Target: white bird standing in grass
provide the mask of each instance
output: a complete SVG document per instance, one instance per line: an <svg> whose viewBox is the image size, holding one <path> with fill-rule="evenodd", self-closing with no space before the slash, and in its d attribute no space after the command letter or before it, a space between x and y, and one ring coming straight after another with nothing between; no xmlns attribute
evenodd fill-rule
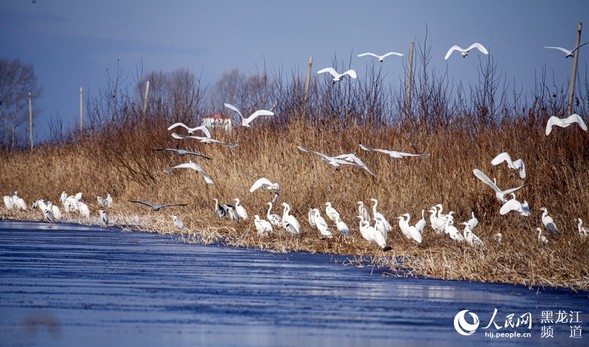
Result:
<svg viewBox="0 0 589 347"><path fill-rule="evenodd" d="M468 226L471 231L474 230L475 227L478 226L479 222L474 213L475 212L471 212L471 218L465 223L468 223Z"/></svg>
<svg viewBox="0 0 589 347"><path fill-rule="evenodd" d="M464 237L453 224L453 219L449 218L445 223L444 229L445 233L449 235L450 238L456 241L465 241Z"/></svg>
<svg viewBox="0 0 589 347"><path fill-rule="evenodd" d="M271 201L273 203L277 198L280 194L281 189L279 184L271 182L268 178L264 177L262 177L255 181L251 187L249 191L249 192L253 192L257 190L258 189L273 190L274 191L274 195Z"/></svg>
<svg viewBox="0 0 589 347"><path fill-rule="evenodd" d="M461 223L465 226L463 231L465 240L470 246L477 247L484 247L484 243L477 235L473 233L468 222Z"/></svg>
<svg viewBox="0 0 589 347"><path fill-rule="evenodd" d="M282 217L282 227L291 233L295 235L300 236L300 224L296 218L292 215L289 214L290 210L290 205L284 202L283 201L282 205L284 209Z"/></svg>
<svg viewBox="0 0 589 347"><path fill-rule="evenodd" d="M555 116L550 117L547 123L545 133L547 137L552 131L553 126L556 126L564 128L568 127L572 124L577 123L583 131L587 131L587 126L581 117L577 114L573 114L565 118L559 118Z"/></svg>
<svg viewBox="0 0 589 347"><path fill-rule="evenodd" d="M325 205L325 210L326 214L330 220L331 220L335 223L337 223L337 221L340 217L340 215L338 211L332 206L331 202L326 202Z"/></svg>
<svg viewBox="0 0 589 347"><path fill-rule="evenodd" d="M46 220L51 224L55 221L55 218L51 210L46 207L42 209L42 211Z"/></svg>
<svg viewBox="0 0 589 347"><path fill-rule="evenodd" d="M110 194L108 193L106 198L103 198L99 196L97 196L97 201L99 206L102 207L108 208L112 206L112 198Z"/></svg>
<svg viewBox="0 0 589 347"><path fill-rule="evenodd" d="M184 231L185 226L182 220L177 216L172 214L171 216L174 224L180 231Z"/></svg>
<svg viewBox="0 0 589 347"><path fill-rule="evenodd" d="M267 211L267 218L270 223L275 226L279 226L279 228L282 224L282 220L280 216L276 214L272 214L271 212L272 208L273 207L272 202L268 202L269 207Z"/></svg>
<svg viewBox="0 0 589 347"><path fill-rule="evenodd" d="M548 211L546 207L543 207L539 209L543 211L542 218L542 222L546 230L550 232L553 236L558 237L560 234L560 232L554 221L552 217L548 215Z"/></svg>
<svg viewBox="0 0 589 347"><path fill-rule="evenodd" d="M246 220L248 219L248 215L246 209L240 204L240 200L239 198L235 198L234 200L235 204L234 203L234 208L238 216L242 219Z"/></svg>
<svg viewBox="0 0 589 347"><path fill-rule="evenodd" d="M321 235L328 238L332 238L332 232L330 231L326 221L325 220L321 215L319 209L315 208L314 207L311 211L311 212L313 219L314 226L317 228Z"/></svg>
<svg viewBox="0 0 589 347"><path fill-rule="evenodd" d="M164 172L168 173L176 169L186 168L187 169L191 169L201 174L207 184L212 184L214 183L210 176L208 176L204 170L198 165L194 163L190 160L189 162L177 165L170 168L168 168L164 169Z"/></svg>
<svg viewBox="0 0 589 347"><path fill-rule="evenodd" d="M517 187L504 190L499 189L497 185L484 174L484 173L477 169L474 169L473 172L475 176L494 190L496 195L497 199L502 202L507 202L505 196L518 190L530 184L524 184Z"/></svg>
<svg viewBox="0 0 589 347"><path fill-rule="evenodd" d="M317 74L328 73L332 75L333 79L332 78L333 83L339 82L343 77L348 76L353 79L356 79L357 77L356 71L352 69L350 69L340 74L334 68L330 67L327 67L317 71Z"/></svg>
<svg viewBox="0 0 589 347"><path fill-rule="evenodd" d="M556 49L561 51L565 53L565 58L572 57L573 57L576 50L588 43L589 43L589 41L579 44L578 46L571 50L566 49L566 48L555 46L547 46L543 48L552 49Z"/></svg>
<svg viewBox="0 0 589 347"><path fill-rule="evenodd" d="M88 206L83 202L79 201L78 204L78 211L81 217L89 218L90 216L90 210Z"/></svg>
<svg viewBox="0 0 589 347"><path fill-rule="evenodd" d="M357 202L358 206L358 216L360 216L365 220L369 222L370 222L370 215L368 211L363 202L364 201L359 201Z"/></svg>
<svg viewBox="0 0 589 347"><path fill-rule="evenodd" d="M409 157L425 158L429 158L431 156L428 154L415 154L390 150L373 148L367 146L363 144L358 145L364 150L374 152L378 152L383 153L388 155L392 158L397 159Z"/></svg>
<svg viewBox="0 0 589 347"><path fill-rule="evenodd" d="M538 241L545 243L545 244L549 242L549 241L543 234L542 236L542 232L541 228L536 228L538 235L537 237Z"/></svg>
<svg viewBox="0 0 589 347"><path fill-rule="evenodd" d="M386 240L381 233L377 231L375 227L369 225L369 222L363 219L359 215L360 221L359 226L360 232L364 239L376 242L379 247L384 250L387 249Z"/></svg>
<svg viewBox="0 0 589 347"><path fill-rule="evenodd" d="M382 55L378 55L374 53L370 52L366 52L364 53L358 54L358 58L359 57L371 56L376 58L382 63L386 57L393 55L399 56L402 57L403 55L404 54L392 51L390 52L388 52Z"/></svg>
<svg viewBox="0 0 589 347"><path fill-rule="evenodd" d="M14 208L14 204L13 197L12 195L4 195L3 198L6 209L11 210Z"/></svg>
<svg viewBox="0 0 589 347"><path fill-rule="evenodd" d="M27 210L27 205L23 198L21 198L18 196L16 191L15 191L12 196L12 200L14 205L13 208L15 209L19 209L24 211Z"/></svg>
<svg viewBox="0 0 589 347"><path fill-rule="evenodd" d="M211 143L226 146L232 148L233 148L239 145L220 141L212 138L198 136L188 135L183 135L175 133L172 133L171 136L176 139L182 139L180 140L189 139L195 139L202 143L209 144Z"/></svg>
<svg viewBox="0 0 589 347"><path fill-rule="evenodd" d="M506 162L509 169L518 171L519 174L522 179L526 178L525 164L522 159L518 159L514 161L513 160L507 152L502 152L494 158L491 162L492 165L498 165L502 163L502 162Z"/></svg>
<svg viewBox="0 0 589 347"><path fill-rule="evenodd" d="M424 229L426 225L426 222L424 214L424 209L422 209L421 214L422 217L421 218L415 225L415 226L420 233L421 234L422 234Z"/></svg>
<svg viewBox="0 0 589 347"><path fill-rule="evenodd" d="M208 138L211 138L211 134L207 127L203 125L198 126L192 128L181 122L177 122L168 127L167 130L171 130L177 127L181 127L185 128L188 132L190 134L192 134L197 131L202 131L204 135Z"/></svg>
<svg viewBox="0 0 589 347"><path fill-rule="evenodd" d="M254 224L257 231L257 236L262 236L267 234L273 232L273 228L271 223L269 221L261 219L259 215L254 215Z"/></svg>
<svg viewBox="0 0 589 347"><path fill-rule="evenodd" d="M372 207L373 213L373 219L375 220L375 224L379 220L382 224L383 229L385 232L385 242L387 237L386 238L388 232L392 230L392 228L390 224L386 218L379 212L377 210L378 201L375 197L370 200L374 202Z"/></svg>
<svg viewBox="0 0 589 347"><path fill-rule="evenodd" d="M522 203L515 198L515 194L511 193L510 194L513 198L509 200L504 203L500 209L500 215L504 215L510 212L511 211L515 211L519 213L523 216L530 216L530 210L528 202L524 200L524 203Z"/></svg>
<svg viewBox="0 0 589 347"><path fill-rule="evenodd" d="M430 224L432 229L438 234L442 234L444 230L445 220L437 216L438 213L437 206L433 206L429 209L430 215Z"/></svg>
<svg viewBox="0 0 589 347"><path fill-rule="evenodd" d="M581 238L584 239L588 237L589 235L589 230L588 228L583 226L583 222L581 218L578 218L578 231Z"/></svg>
<svg viewBox="0 0 589 347"><path fill-rule="evenodd" d="M245 127L250 127L250 123L255 119L260 116L272 116L275 114L271 111L267 110L258 110L256 111L246 118L242 115L240 111L234 106L228 103L224 103L224 106L236 112L240 117L241 121L241 125Z"/></svg>
<svg viewBox="0 0 589 347"><path fill-rule="evenodd" d="M338 218L338 220L336 222L336 227L338 231L339 232L345 236L347 236L346 237L350 235L350 233L348 225L340 218Z"/></svg>
<svg viewBox="0 0 589 347"><path fill-rule="evenodd" d="M488 53L487 49L481 44L475 42L467 48L465 49L457 45L452 46L448 51L446 54L444 59L447 60L454 51L459 51L463 58L465 58L468 56L470 51L475 48L479 50L483 54L487 55Z"/></svg>
<svg viewBox="0 0 589 347"><path fill-rule="evenodd" d="M109 221L109 216L107 211L105 210L99 210L99 214L102 221L105 225L108 225Z"/></svg>

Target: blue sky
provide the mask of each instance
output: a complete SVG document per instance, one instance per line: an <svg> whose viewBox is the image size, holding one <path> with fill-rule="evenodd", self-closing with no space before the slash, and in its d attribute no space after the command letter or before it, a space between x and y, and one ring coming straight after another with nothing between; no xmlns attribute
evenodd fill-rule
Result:
<svg viewBox="0 0 589 347"><path fill-rule="evenodd" d="M41 136L47 132L47 119L60 117L67 126L77 119L79 110L79 86L95 97L108 81L107 69L112 72L119 68L132 86L137 70L169 72L184 67L211 85L226 71L237 68L246 73L256 73L265 67L304 74L309 56L313 56L315 70L331 65L334 55L341 62L347 62L353 53L352 66L360 71L368 62L367 58L356 58L357 54L366 51L383 52L392 50L407 54L402 58L391 57L383 66L394 83L403 74L410 41L423 41L427 30L432 56L431 65L439 72L447 71L453 82L467 84L476 81L478 58L475 53L464 60L457 55L444 62L443 56L451 45L467 46L476 41L486 45L498 66L498 72L525 92L530 92L534 79L545 67L550 83L565 85L570 77L571 58L567 59L560 52L542 48L548 46L574 47L577 23L585 24L582 42L589 41L589 0L548 1L538 0L505 1L501 0L416 1L384 0L365 1L343 0L312 1L242 0L175 0L165 1L143 0L106 0L94 1L72 0L4 0L0 4L0 51L3 58L20 58L24 63L32 63L44 94L34 102L41 108L39 128L34 131ZM580 71L585 74L589 60L589 44L580 51Z"/></svg>

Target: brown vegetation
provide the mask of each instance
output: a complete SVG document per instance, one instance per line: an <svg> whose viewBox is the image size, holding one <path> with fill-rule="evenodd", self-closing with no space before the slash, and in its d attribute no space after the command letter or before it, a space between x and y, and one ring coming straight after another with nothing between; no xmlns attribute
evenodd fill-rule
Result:
<svg viewBox="0 0 589 347"><path fill-rule="evenodd" d="M417 85L411 115L402 115L398 110L390 120L384 110L395 102L380 96L383 92L377 75L372 78L378 92L363 85L349 89L346 81L340 85L316 84L307 104L296 91L302 83L278 83L273 96L278 105L276 119L257 119L251 128L237 128L232 132L215 131L213 137L240 145L235 148L201 144L194 140L174 140L166 129L174 120L192 121L186 117L148 107L147 112L139 112L141 101L124 102L104 121L75 138L41 146L32 152L0 151L0 187L5 194L15 189L29 202L40 197L56 201L63 190L71 194L81 191L94 212L98 209L95 197L109 192L115 200L110 219L126 225L131 216L147 216L135 228L165 233L177 232L169 216L172 212L180 216L196 242L214 242L279 251L303 251L347 254L361 257L405 274L451 279L569 287L589 289L589 239L582 240L577 233L576 219L580 217L589 222L589 135L576 127L558 128L548 137L544 135L544 124L549 115L557 114L542 97L520 114L515 111L517 106L501 102L493 103L482 89L473 92L481 97L468 110L464 104L449 105L442 83ZM486 248L476 249L435 234L427 224L421 246L409 241L399 231L396 216L409 212L414 224L423 210L441 202L447 211L454 210L456 223L468 220L473 210L481 222L474 232L486 243ZM282 193L277 202L287 201L302 225L302 235L299 239L275 228L274 234L259 238L253 225L253 214L265 215L272 193L265 191L248 192L252 183L262 175L282 185ZM499 216L500 205L492 191L471 173L475 167L495 178L502 189L522 184L517 173L507 169L505 165L491 166L491 158L503 151L525 160L530 185L517 193L519 200L529 202L533 215L524 217L514 213ZM394 226L388 240L392 250L384 252L362 238L358 231L356 202L362 200L369 205L372 197L379 199L379 209ZM325 201L331 201L351 229L351 238L321 239L318 231L307 224L307 210L312 207L323 209ZM373 177L355 167L332 168L315 156L299 152L298 144L331 155L356 152L377 176ZM229 203L238 196L250 215L250 219L239 224L218 218L213 208L213 198ZM537 241L535 227L541 227L541 206L547 207L563 234L546 245ZM360 142L372 147L431 154L429 159L392 159L382 154L366 152L359 148ZM216 182L208 186L199 174L189 170L164 173L163 169L189 160L196 161ZM127 202L135 199L161 203L189 203L188 207L150 212L143 206ZM171 147L197 151L212 157L210 161L152 151L161 147ZM40 213L18 214L0 209L3 218L42 218ZM498 231L504 235L500 245L492 237ZM249 109L268 106L251 102ZM403 109L403 100L398 99L399 109ZM278 205L273 212L282 214Z"/></svg>

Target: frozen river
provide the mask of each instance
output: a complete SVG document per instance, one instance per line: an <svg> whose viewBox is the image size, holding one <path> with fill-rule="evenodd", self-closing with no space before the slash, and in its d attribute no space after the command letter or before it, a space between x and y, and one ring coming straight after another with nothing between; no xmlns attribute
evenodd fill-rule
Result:
<svg viewBox="0 0 589 347"><path fill-rule="evenodd" d="M589 294L547 288L530 290L526 287L518 286L382 276L383 270L341 265L346 256L317 255L298 253L281 254L215 246L203 246L181 243L171 236L74 225L0 221L0 346L165 346L169 345L212 346L365 346L491 345L589 345Z"/></svg>

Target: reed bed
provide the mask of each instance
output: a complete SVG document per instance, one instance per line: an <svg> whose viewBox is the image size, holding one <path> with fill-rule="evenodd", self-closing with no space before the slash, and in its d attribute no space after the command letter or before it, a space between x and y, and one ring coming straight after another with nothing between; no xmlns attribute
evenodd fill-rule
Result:
<svg viewBox="0 0 589 347"><path fill-rule="evenodd" d="M236 148L202 144L194 140L175 140L170 137L165 119L153 117L148 121L124 120L73 140L41 146L31 151L0 151L0 188L6 194L15 190L29 203L41 197L58 203L61 192L83 192L83 199L91 208L93 218L78 222L98 224L96 196L110 193L115 200L110 212L112 223L132 230L178 233L169 215L173 213L182 218L187 228L181 238L187 242L218 243L280 252L295 251L347 254L353 264L372 264L388 267L396 274L447 279L589 289L589 239L581 239L577 231L577 217L589 222L589 136L576 127L557 129L548 137L544 135L543 122L521 117L482 127L476 125L466 116L450 125L431 127L406 124L365 124L336 117L316 121L285 112L286 121L261 120L251 128L236 128L231 132L215 129L214 138L239 144ZM504 188L519 186L523 181L504 165L492 166L490 160L502 150L525 160L529 185L518 192L518 200L529 202L533 214L527 218L515 213L499 216L500 205L492 190L471 174L474 168L480 169ZM282 192L272 212L280 214L279 202L288 202L302 225L301 238L276 229L272 235L257 237L252 216L257 214L264 218L272 193L267 191L248 192L252 183L262 175L281 184ZM455 224L468 220L472 210L481 222L474 232L485 242L485 248L474 248L434 233L430 227L427 210L440 202L447 211L456 211ZM391 250L383 251L360 237L357 220L357 201L363 200L368 206L373 196L379 200L378 208L394 226L388 240ZM307 223L307 210L313 207L323 208L326 201L331 201L351 230L351 237L321 238L319 232ZM193 158L216 182L207 186L201 176L189 170L176 170L167 174L162 169L188 161L187 157L152 151L161 147L183 148L207 154L212 160ZM361 169L350 167L332 168L315 156L298 150L298 144L331 155L356 152L377 176L371 176ZM406 239L399 230L396 217L410 212L414 224L425 208L428 223L420 246ZM214 210L214 197L229 204L237 196L248 211L250 219L237 223L218 218ZM535 227L541 227L541 206L547 207L561 231L561 236L545 244L538 242ZM360 142L372 147L431 154L429 159L392 159L382 154L362 151ZM153 212L128 200L142 200L157 203L189 203L188 207L179 207ZM43 217L39 211L17 212L0 208L1 218L39 220ZM493 235L499 231L504 236L500 244L495 241ZM78 220L76 215L65 215L72 220Z"/></svg>

